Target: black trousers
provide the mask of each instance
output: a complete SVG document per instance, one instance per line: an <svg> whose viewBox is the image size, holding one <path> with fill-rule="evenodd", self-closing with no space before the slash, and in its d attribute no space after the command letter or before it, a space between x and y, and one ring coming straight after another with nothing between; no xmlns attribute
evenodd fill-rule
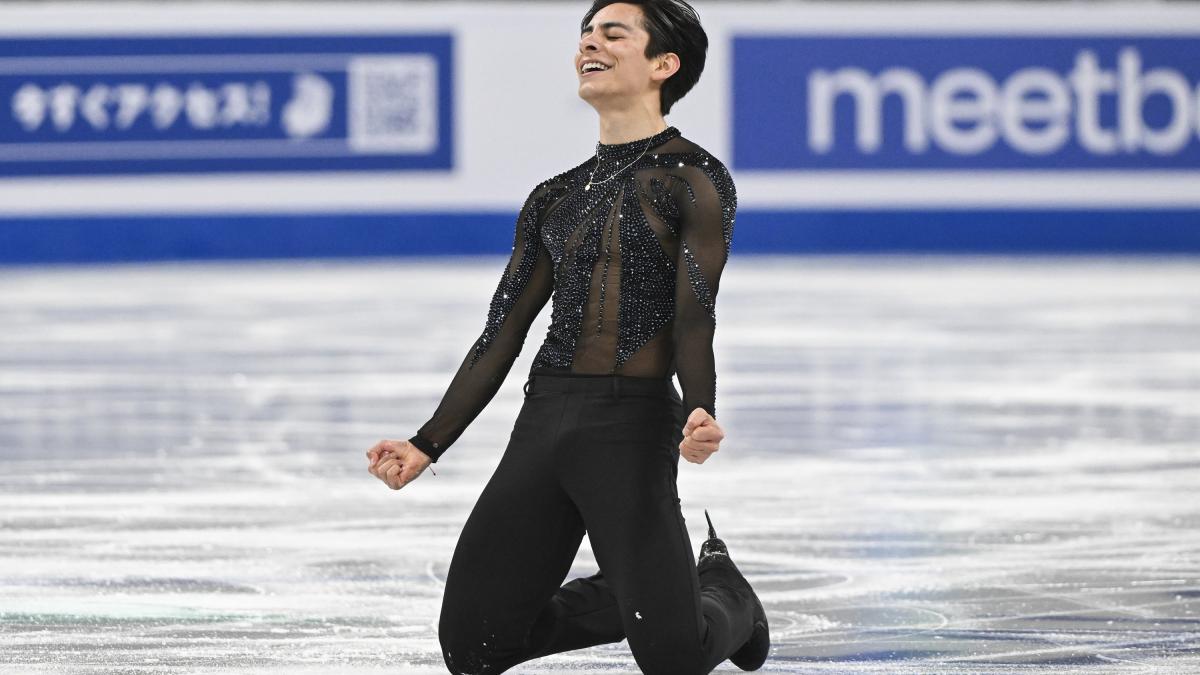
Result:
<svg viewBox="0 0 1200 675"><path fill-rule="evenodd" d="M745 598L721 585L699 578L676 487L680 440L686 415L672 380L611 375L580 375L536 369L525 385L526 396L506 450L464 525L450 564L439 622L439 637L448 669L455 674L495 674L537 657L627 639L636 662L644 673L678 675L707 674L750 638L753 608ZM563 584L586 531L601 572Z"/></svg>

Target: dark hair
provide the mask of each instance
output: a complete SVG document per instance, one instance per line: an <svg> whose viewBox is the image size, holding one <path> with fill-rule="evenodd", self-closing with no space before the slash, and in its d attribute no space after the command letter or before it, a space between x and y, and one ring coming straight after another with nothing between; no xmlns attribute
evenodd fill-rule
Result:
<svg viewBox="0 0 1200 675"><path fill-rule="evenodd" d="M685 0L595 0L580 24L581 32L590 22L596 13L606 6L622 2L640 6L644 15L643 27L650 35L644 55L649 58L672 52L678 55L680 60L680 69L663 83L660 95L660 105L663 116L668 114L673 104L691 90L699 79L704 67L708 40L695 10Z"/></svg>

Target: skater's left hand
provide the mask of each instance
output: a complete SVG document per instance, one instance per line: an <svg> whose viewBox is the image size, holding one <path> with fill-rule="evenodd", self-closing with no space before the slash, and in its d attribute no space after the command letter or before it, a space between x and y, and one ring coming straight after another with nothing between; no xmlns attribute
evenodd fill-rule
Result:
<svg viewBox="0 0 1200 675"><path fill-rule="evenodd" d="M688 461L694 463L703 463L714 453L718 451L720 442L724 437L724 432L715 419L703 407L697 407L689 416L683 428L683 439L679 446L681 456Z"/></svg>

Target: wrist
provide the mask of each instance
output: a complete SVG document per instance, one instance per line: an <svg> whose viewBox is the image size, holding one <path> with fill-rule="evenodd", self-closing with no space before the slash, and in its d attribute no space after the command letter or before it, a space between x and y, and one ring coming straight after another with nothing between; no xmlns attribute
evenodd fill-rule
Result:
<svg viewBox="0 0 1200 675"><path fill-rule="evenodd" d="M431 462L436 463L445 449L440 443L431 440L423 436L419 432L408 439L411 444L430 458Z"/></svg>

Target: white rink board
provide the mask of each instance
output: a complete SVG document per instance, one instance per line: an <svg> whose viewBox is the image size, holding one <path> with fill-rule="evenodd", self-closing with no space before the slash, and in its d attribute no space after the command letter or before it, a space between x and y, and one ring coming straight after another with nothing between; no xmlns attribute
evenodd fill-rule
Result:
<svg viewBox="0 0 1200 675"><path fill-rule="evenodd" d="M532 185L589 157L598 134L595 112L577 96L571 57L577 48L577 26L585 6L539 3L150 3L50 3L0 6L0 37L119 35L281 34L449 31L454 35L454 168L450 171L357 172L25 177L0 181L0 216L98 214L388 212L516 210ZM775 33L820 36L920 35L1033 36L1191 36L1200 31L1200 8L1179 4L1138 3L1094 4L857 4L838 6L768 3L697 3L710 38L708 65L699 85L678 104L667 120L726 162L731 156L731 37ZM870 170L759 171L734 167L742 208L817 208L918 209L941 208L1189 208L1200 205L1200 179L1196 170L1035 170L1019 169L887 171Z"/></svg>

